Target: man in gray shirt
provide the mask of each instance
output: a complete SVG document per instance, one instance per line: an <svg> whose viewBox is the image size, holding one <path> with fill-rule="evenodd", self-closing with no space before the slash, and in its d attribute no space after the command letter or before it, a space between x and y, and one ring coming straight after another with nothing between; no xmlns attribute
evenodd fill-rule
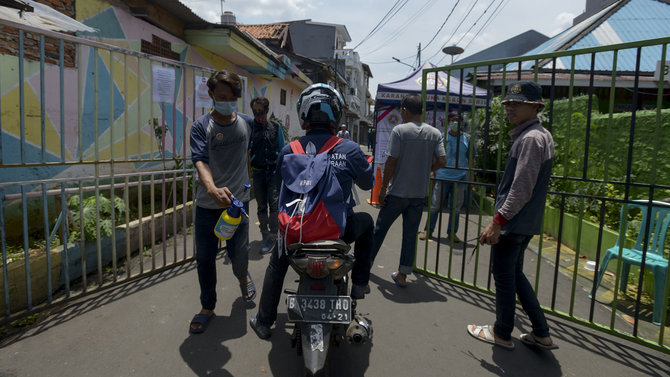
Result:
<svg viewBox="0 0 670 377"><path fill-rule="evenodd" d="M237 112L237 101L241 94L241 80L237 74L226 71L218 71L211 76L207 83L214 107L210 112L197 119L191 128L190 143L192 159L198 174L196 196L196 209L194 222L197 270L201 293L200 294L201 311L195 315L190 324L189 331L195 334L204 332L213 316L216 303L216 256L219 250L219 240L213 230L224 208L231 206L233 196L244 203L244 208L248 211L249 192L243 186L249 182L248 150L251 136L250 117ZM249 230L248 218L243 216L232 237L226 241L227 253L231 261L233 273L238 280L243 299L248 302L252 301L256 295L256 288L248 272Z"/></svg>
<svg viewBox="0 0 670 377"><path fill-rule="evenodd" d="M446 161L443 139L439 130L421 121L422 105L421 97L417 95L408 95L401 101L401 115L404 123L393 128L386 151L387 155L379 197L382 207L377 218L373 236L374 242L370 260L373 262L391 225L402 213L403 219L403 237L398 271L390 274L397 286L406 287L406 277L411 273L414 265L416 235L419 227L425 198L427 191L430 173L444 166Z"/></svg>

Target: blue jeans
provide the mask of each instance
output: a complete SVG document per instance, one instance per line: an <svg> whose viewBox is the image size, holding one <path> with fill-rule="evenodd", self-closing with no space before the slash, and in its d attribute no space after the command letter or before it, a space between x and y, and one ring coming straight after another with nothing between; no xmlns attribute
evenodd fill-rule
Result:
<svg viewBox="0 0 670 377"><path fill-rule="evenodd" d="M380 210L376 221L373 238L373 247L371 255L371 265L372 265L389 229L395 220L402 214L403 222L402 245L399 266L399 272L408 275L412 273L414 263L416 248L416 235L419 227L423 209L424 202L424 198L403 198L391 195L387 195L385 204Z"/></svg>
<svg viewBox="0 0 670 377"><path fill-rule="evenodd" d="M532 324L533 333L538 337L549 337L549 330L544 313L541 308L533 289L523 272L524 251L532 237L532 235L506 234L501 236L498 243L492 246L492 270L495 282L496 292L496 321L494 327L494 331L497 336L505 340L510 340L514 322L517 295Z"/></svg>
<svg viewBox="0 0 670 377"><path fill-rule="evenodd" d="M257 204L257 214L261 233L265 234L269 232L272 235L277 234L278 224L278 207L279 183L274 170L269 170L253 169L253 184L254 192Z"/></svg>
<svg viewBox="0 0 670 377"><path fill-rule="evenodd" d="M354 250L355 260L351 274L351 279L353 284L364 286L368 284L370 271L369 255L372 244L373 221L371 216L367 213L359 212L348 216L345 231L341 239L349 244L355 242ZM286 254L273 252L266 270L261 297L259 301L257 320L260 323L269 327L275 322L277 315L277 310L281 296L284 279L288 269L289 261Z"/></svg>
<svg viewBox="0 0 670 377"><path fill-rule="evenodd" d="M450 215L447 224L447 235L451 235L452 220L454 226L453 231L455 235L458 230L460 210L462 208L465 196L465 192L467 188L467 183L458 182L458 187L456 190L456 182L451 182L435 181L430 207L430 213L428 231L430 235L434 232L438 217L441 208L448 207Z"/></svg>
<svg viewBox="0 0 670 377"><path fill-rule="evenodd" d="M209 310L214 310L216 303L216 256L219 250L219 240L213 231L223 209L208 209L196 206L196 211L194 224L195 230L196 257L198 277L201 292L200 297L202 308ZM249 236L249 224L247 216L242 216L242 219L232 238L226 241L226 250L231 262L234 276L240 281L246 281L248 270ZM244 208L248 212L248 202L244 202Z"/></svg>

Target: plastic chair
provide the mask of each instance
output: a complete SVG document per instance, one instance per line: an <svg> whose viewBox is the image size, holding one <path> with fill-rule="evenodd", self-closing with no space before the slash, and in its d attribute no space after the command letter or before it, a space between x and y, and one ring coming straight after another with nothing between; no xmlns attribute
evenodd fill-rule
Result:
<svg viewBox="0 0 670 377"><path fill-rule="evenodd" d="M653 200L651 207L651 219L647 225L647 212L650 208L649 201L643 200L635 200L628 204L624 204L621 209L619 234L615 246L607 250L600 266L594 287L590 296L594 296L603 276L607 266L611 259L619 257L619 249L622 244L622 275L620 281L620 289L625 292L631 265L641 266L645 236L647 237L648 245L645 263L645 268L651 271L654 276L654 305L652 321L655 324L660 324L664 296L666 273L668 266L668 260L663 257L665 239L670 223L670 204ZM642 214L640 231L632 248L625 248L624 244L628 222L627 214L636 207Z"/></svg>

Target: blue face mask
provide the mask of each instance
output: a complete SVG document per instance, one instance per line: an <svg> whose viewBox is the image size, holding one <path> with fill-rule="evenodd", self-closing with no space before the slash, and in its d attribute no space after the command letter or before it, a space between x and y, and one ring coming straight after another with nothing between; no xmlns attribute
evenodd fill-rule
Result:
<svg viewBox="0 0 670 377"><path fill-rule="evenodd" d="M234 114L232 113L237 111L237 101L214 101L214 109L222 115L227 116Z"/></svg>

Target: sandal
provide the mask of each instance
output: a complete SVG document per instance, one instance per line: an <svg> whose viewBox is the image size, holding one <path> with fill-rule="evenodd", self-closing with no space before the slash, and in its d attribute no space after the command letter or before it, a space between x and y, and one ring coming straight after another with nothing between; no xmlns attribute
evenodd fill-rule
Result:
<svg viewBox="0 0 670 377"><path fill-rule="evenodd" d="M247 273L247 276L249 280L245 283L240 283L241 295L245 302L249 303L253 301L255 299L256 295L256 287L254 282L249 273ZM250 292L252 294L249 296Z"/></svg>
<svg viewBox="0 0 670 377"><path fill-rule="evenodd" d="M513 342L509 344L497 341L494 335L492 326L488 325L480 326L472 325L468 325L467 328L468 333L475 338L481 341L499 346L509 350L514 350L515 346ZM479 336L483 331L484 337Z"/></svg>
<svg viewBox="0 0 670 377"><path fill-rule="evenodd" d="M407 287L407 283L405 282L404 284L400 283L397 276L399 272L393 272L391 275L392 278L395 283L398 287L405 288Z"/></svg>
<svg viewBox="0 0 670 377"><path fill-rule="evenodd" d="M190 323L189 328L189 332L192 334L200 334L204 332L207 328L210 321L214 316L214 313L207 315L209 314L197 313L193 318ZM194 328L193 325L196 324L200 325L200 328Z"/></svg>
<svg viewBox="0 0 670 377"><path fill-rule="evenodd" d="M549 345L541 343L537 340L533 333L531 332L532 333L521 334L520 337L521 342L529 346L533 346L544 350L549 350L558 349L559 347L555 344L553 342Z"/></svg>

